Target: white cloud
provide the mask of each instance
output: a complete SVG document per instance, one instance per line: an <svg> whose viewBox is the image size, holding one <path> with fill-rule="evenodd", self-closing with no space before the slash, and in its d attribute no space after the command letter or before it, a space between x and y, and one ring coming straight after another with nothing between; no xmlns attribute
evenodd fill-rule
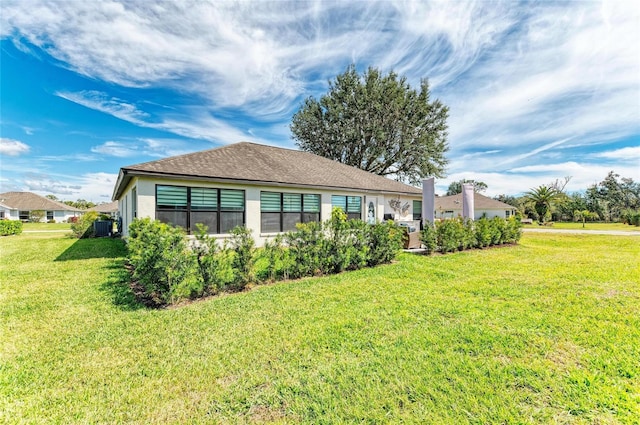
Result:
<svg viewBox="0 0 640 425"><path fill-rule="evenodd" d="M5 138L0 138L0 154L10 156L17 156L28 153L30 149L28 145L22 142L16 140Z"/></svg>
<svg viewBox="0 0 640 425"><path fill-rule="evenodd" d="M601 152L593 155L596 157L611 159L636 161L640 160L640 146L635 147L628 147L614 150L610 151ZM637 165L640 167L640 164Z"/></svg>
<svg viewBox="0 0 640 425"><path fill-rule="evenodd" d="M135 146L126 145L122 143L111 141L107 141L101 145L95 146L91 148L91 152L107 155L118 157L128 157L136 155L139 153Z"/></svg>

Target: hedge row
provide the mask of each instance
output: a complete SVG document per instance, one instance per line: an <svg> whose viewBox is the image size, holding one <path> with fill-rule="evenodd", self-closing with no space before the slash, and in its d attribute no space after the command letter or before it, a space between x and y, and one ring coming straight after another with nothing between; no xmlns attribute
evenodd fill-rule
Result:
<svg viewBox="0 0 640 425"><path fill-rule="evenodd" d="M517 243L522 235L522 223L513 215L508 220L497 217L490 219L484 217L476 221L459 218L440 221L433 224L427 223L421 233L421 240L423 245L428 253L437 252L445 253L474 248L479 248L508 243Z"/></svg>
<svg viewBox="0 0 640 425"><path fill-rule="evenodd" d="M0 236L15 235L22 233L23 225L21 221L17 220L0 220Z"/></svg>
<svg viewBox="0 0 640 425"><path fill-rule="evenodd" d="M157 305L171 304L181 299L194 298L215 294L222 290L239 290L252 283L330 274L391 262L402 247L402 230L391 222L369 225L359 220L347 220L342 210L334 209L331 220L321 223L298 224L298 230L281 235L266 243L264 248L256 249L255 242L247 229L240 227L233 229L230 238L220 243L214 238L206 234L206 227L201 226L194 242L190 244L183 230L147 218L134 220L129 229L128 246L132 277L143 289L145 297Z"/></svg>

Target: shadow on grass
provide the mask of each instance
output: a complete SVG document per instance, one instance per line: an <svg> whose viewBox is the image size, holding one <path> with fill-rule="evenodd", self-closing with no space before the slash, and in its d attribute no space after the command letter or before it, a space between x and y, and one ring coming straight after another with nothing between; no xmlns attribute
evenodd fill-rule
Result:
<svg viewBox="0 0 640 425"><path fill-rule="evenodd" d="M125 268L123 260L119 259L111 261L107 267L111 272L108 279L102 284L100 289L110 296L114 305L124 311L132 311L149 308L140 301L130 286L130 274Z"/></svg>
<svg viewBox="0 0 640 425"><path fill-rule="evenodd" d="M120 239L106 238L90 238L86 239L79 239L57 257L54 261L63 261L80 260L98 258L113 258L124 257L126 254L126 249L124 241Z"/></svg>

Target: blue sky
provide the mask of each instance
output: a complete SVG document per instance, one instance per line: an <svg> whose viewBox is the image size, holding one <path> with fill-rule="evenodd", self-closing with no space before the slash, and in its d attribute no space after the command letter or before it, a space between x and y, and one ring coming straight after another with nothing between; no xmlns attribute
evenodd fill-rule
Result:
<svg viewBox="0 0 640 425"><path fill-rule="evenodd" d="M437 180L437 192L444 192L450 182L468 177L488 183L488 195L513 194L572 175L567 190L576 192L602 180L610 170L640 181L640 4L636 1L505 2L473 1L416 2L408 1L205 2L25 1L3 0L0 12L1 61L0 124L0 191L23 190L70 200L109 202L119 167L242 141L294 148L288 124L304 98L326 93L328 82L354 62L359 71L371 66L405 75L416 89L421 78L429 78L433 95L450 107L447 178Z"/></svg>

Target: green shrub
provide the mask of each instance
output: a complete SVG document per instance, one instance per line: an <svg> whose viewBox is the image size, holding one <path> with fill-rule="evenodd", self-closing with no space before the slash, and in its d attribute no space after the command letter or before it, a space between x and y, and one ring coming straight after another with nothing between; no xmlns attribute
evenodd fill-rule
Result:
<svg viewBox="0 0 640 425"><path fill-rule="evenodd" d="M522 229L523 225L520 219L515 216L510 216L506 221L506 238L505 243L518 243L522 236Z"/></svg>
<svg viewBox="0 0 640 425"><path fill-rule="evenodd" d="M41 222L45 215L46 214L44 210L31 210L29 213L29 222L36 223L37 223Z"/></svg>
<svg viewBox="0 0 640 425"><path fill-rule="evenodd" d="M492 243L492 238L491 223L485 216L475 222L475 235L478 248L482 248L490 246Z"/></svg>
<svg viewBox="0 0 640 425"><path fill-rule="evenodd" d="M15 235L22 233L23 227L23 223L18 220L0 220L0 236Z"/></svg>
<svg viewBox="0 0 640 425"><path fill-rule="evenodd" d="M367 227L367 236L369 248L367 263L369 267L381 264L388 263L395 259L398 253L401 249L403 245L402 239L403 235L402 231L392 220L380 223L376 223Z"/></svg>
<svg viewBox="0 0 640 425"><path fill-rule="evenodd" d="M438 222L436 226L437 240L438 245L442 253L453 252L463 247L464 233L463 225L460 219L448 219Z"/></svg>
<svg viewBox="0 0 640 425"><path fill-rule="evenodd" d="M78 217L76 221L71 223L71 228L73 235L77 238L88 238L94 236L94 232L93 223L97 220L99 216L97 212L93 211L89 211Z"/></svg>
<svg viewBox="0 0 640 425"><path fill-rule="evenodd" d="M235 282L238 287L242 288L252 280L253 262L253 258L255 243L251 235L251 231L247 228L238 226L231 230L230 246L235 254L232 259L232 264L235 275Z"/></svg>
<svg viewBox="0 0 640 425"><path fill-rule="evenodd" d="M430 254L436 251L438 247L437 236L437 231L435 225L429 222L425 222L424 227L420 234L420 239L424 247L427 254Z"/></svg>
<svg viewBox="0 0 640 425"><path fill-rule="evenodd" d="M129 261L133 269L133 277L144 289L145 295L155 303L161 305L174 302L180 299L202 295L204 291L204 284L198 269L197 255L187 245L184 231L161 222L145 218L134 220L129 227L129 236L127 242L129 253Z"/></svg>

